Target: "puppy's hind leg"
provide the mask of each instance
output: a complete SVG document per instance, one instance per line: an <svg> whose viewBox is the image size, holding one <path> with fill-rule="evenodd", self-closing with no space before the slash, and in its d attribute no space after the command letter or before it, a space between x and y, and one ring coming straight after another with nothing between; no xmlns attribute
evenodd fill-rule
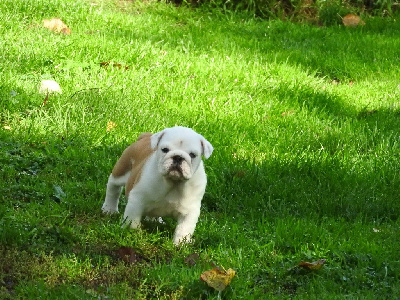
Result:
<svg viewBox="0 0 400 300"><path fill-rule="evenodd" d="M102 211L105 213L118 213L118 204L120 195L123 187L126 183L130 175L130 172L127 172L125 175L118 177L113 176L112 174L110 175L108 180L105 200L102 207Z"/></svg>

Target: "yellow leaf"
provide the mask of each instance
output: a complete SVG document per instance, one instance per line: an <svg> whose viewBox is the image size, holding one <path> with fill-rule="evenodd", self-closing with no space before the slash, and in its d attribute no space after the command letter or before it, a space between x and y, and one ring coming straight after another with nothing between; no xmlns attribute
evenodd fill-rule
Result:
<svg viewBox="0 0 400 300"><path fill-rule="evenodd" d="M283 117L291 116L295 114L295 110L288 110L290 111L286 111L281 114L282 118Z"/></svg>
<svg viewBox="0 0 400 300"><path fill-rule="evenodd" d="M208 285L218 291L222 291L229 285L236 273L233 269L229 268L228 270L221 270L218 268L214 268L214 269L206 271L204 271L201 275L201 280L205 281Z"/></svg>
<svg viewBox="0 0 400 300"><path fill-rule="evenodd" d="M361 20L362 19L358 16L351 14L345 15L342 19L343 24L347 27L356 27L359 25L365 25L365 22Z"/></svg>
<svg viewBox="0 0 400 300"><path fill-rule="evenodd" d="M107 124L106 131L108 132L112 130L117 127L117 124L111 121L108 121Z"/></svg>
<svg viewBox="0 0 400 300"><path fill-rule="evenodd" d="M71 33L71 31L67 26L61 19L57 18L54 18L50 20L46 20L48 19L43 20L43 26L48 29L57 33L62 33L66 35L70 35Z"/></svg>
<svg viewBox="0 0 400 300"><path fill-rule="evenodd" d="M326 261L326 259L321 259L311 263L309 262L300 262L299 265L301 267L312 270L317 270L321 269L324 264Z"/></svg>

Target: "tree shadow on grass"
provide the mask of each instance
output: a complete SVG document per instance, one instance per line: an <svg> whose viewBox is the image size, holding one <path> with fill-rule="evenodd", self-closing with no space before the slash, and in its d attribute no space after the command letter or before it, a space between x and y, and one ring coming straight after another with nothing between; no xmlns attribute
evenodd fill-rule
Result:
<svg viewBox="0 0 400 300"><path fill-rule="evenodd" d="M397 192L396 187L400 184L396 166L397 156L388 161L392 155L388 154L371 166L369 156L359 166L336 155L327 155L317 152L307 158L296 156L289 160L281 156L266 159L262 162L237 158L227 159L227 154L216 154L216 158L205 163L209 168L209 185L203 202L205 209L212 213L217 212L225 216L239 215L252 223L266 215L273 219L280 219L288 216L311 219L329 217L336 219L342 218L350 222L361 218L367 221L388 221L397 220L400 204L396 202ZM100 146L93 147L88 139L83 136L69 136L67 140L57 137L45 136L22 139L3 131L0 164L4 168L5 164L12 162L16 174L20 173L20 186L25 185L35 189L42 182L46 181L60 185L67 196L58 203L53 201L51 197L54 192L51 185L44 185L44 198L30 197L24 200L25 205L33 205L29 209L33 209L38 203L51 208L46 213L48 217L65 209L71 211L75 219L80 222L98 217L93 208L98 206L99 214L108 174L113 164L126 145ZM62 228L62 220L55 222L50 219L40 225L24 222L4 223L7 229L15 228L9 233L20 237L16 240L7 242L36 247L34 242L42 243L45 248L38 248L48 252L50 248L59 249L60 253L74 253L74 245L80 242L70 230ZM380 111L354 120L358 127L375 124L380 120L386 120L387 124L397 124L398 118L397 112L389 111ZM183 292L198 297L206 297L210 292L202 283L196 281ZM228 128L231 121L227 119L217 123L201 121L195 125L200 128ZM391 126L388 127L373 138L379 140L388 138L393 134ZM82 252L81 257L97 257L102 254L97 248L89 252ZM210 244L221 245L221 234L209 238ZM13 207L17 202L13 196L1 202L8 202L7 207ZM252 124L245 125L241 124L240 128L243 133L252 129ZM5 177L4 186L12 185L13 178ZM200 247L208 247L207 238L200 241ZM239 134L225 129L224 133L233 136ZM366 147L365 152L371 151L373 157L373 147ZM326 139L338 139L338 136L330 135ZM34 173L27 172L33 165ZM85 288L92 283L82 283ZM9 215L8 221L15 216ZM7 175L12 172L8 168ZM20 232L28 232L21 236Z"/></svg>
<svg viewBox="0 0 400 300"><path fill-rule="evenodd" d="M326 217L341 218L351 221L361 218L370 221L397 221L400 207L397 198L396 187L400 182L393 165L375 166L358 173L349 166L342 166L340 161L327 159L305 162L284 162L274 159L257 164L247 161L234 161L229 167L227 163L221 171L219 186L223 187L222 191L209 190L204 200L205 207L210 211L215 211L228 215L232 213L250 216L257 219L257 213L261 217L265 214L272 218L281 216L295 216L302 218L307 216L321 218Z"/></svg>
<svg viewBox="0 0 400 300"><path fill-rule="evenodd" d="M254 50L254 56L262 56L268 61L278 63L286 63L296 66L300 65L306 70L332 80L359 80L372 75L379 76L379 73L392 72L393 64L400 63L396 51L386 51L380 55L382 49L396 49L400 47L400 40L397 39L395 25L390 23L387 28L372 25L365 28L339 28L322 27L278 21L269 22L264 21L265 26L261 26L262 22L235 22L227 17L217 17L201 10L187 15L174 13L168 10L155 10L154 14L159 16L161 22L173 27L174 35L170 31L157 28L151 28L147 31L133 33L135 38L144 41L150 41L155 44L162 43L168 49L181 49L183 44L189 46L196 52L207 54L219 52L223 55L246 53ZM122 30L113 34L113 38L123 41L132 36L132 30ZM242 59L251 59L251 55L242 57ZM213 21L208 21L209 16Z"/></svg>
<svg viewBox="0 0 400 300"><path fill-rule="evenodd" d="M397 197L397 188L400 184L397 167L400 157L399 136L397 129L400 125L400 115L397 109L381 109L357 113L334 105L321 108L331 117L334 116L338 128L315 132L304 140L294 140L293 145L288 144L279 152L264 159L252 158L245 159L231 155L241 146L221 147L216 142L215 147L224 153L218 154L209 170L209 186L204 201L205 207L211 211L216 211L228 214L232 211L249 216L267 211L273 216L285 215L302 217L307 216L342 218L353 221L360 218L370 221L397 221L400 207ZM258 126L268 131L268 125L239 124L240 131L230 132L224 128L231 128L232 120L226 119L214 125L233 139L238 135L255 131ZM298 122L295 115L289 122ZM232 157L228 161L220 157ZM317 97L316 101L326 99ZM340 129L344 126L351 129ZM270 147L278 147L272 143ZM306 122L299 125L306 126ZM349 139L342 136L349 135ZM268 132L266 137L268 145ZM257 141L253 140L255 147ZM304 129L299 127L299 131Z"/></svg>
<svg viewBox="0 0 400 300"><path fill-rule="evenodd" d="M398 179L393 165L398 156L395 129L400 126L400 118L399 111L388 109L359 113L339 97L324 92L306 88L289 88L281 84L271 93L285 96L292 104L309 111L317 110L317 116L325 115L350 124L354 137L359 133L367 137L358 149L354 146L350 149L353 153L345 152L340 130L336 131L316 132L320 144L333 146L323 151L300 149L300 157L305 155L306 159L294 156L289 162L283 157L275 157L261 162L237 160L225 161L231 155L218 155L226 159L219 165L230 166L227 170L213 166L212 180L219 186L219 181L226 182L223 195L256 193L257 197L271 197L288 201L288 207L302 207L303 213L313 211L333 211L351 216L356 215L351 211L359 211L365 201L372 201L368 214L383 215L385 210L389 219L394 217L393 208L399 207L390 201L384 201L385 197L394 197L395 189L389 186L395 185ZM84 136L75 135L67 138L47 135L33 141L22 142L7 131L2 131L6 138L3 142L2 151L6 151L3 161L3 166L8 166L11 177L5 178L5 186L8 191L3 197L8 200L17 199L20 203L30 199L42 200L51 198L61 202L64 196L54 188L59 186L62 192L80 199L94 198L100 199L104 193L107 177L113 164L126 145L92 147ZM232 120L218 117L217 121L209 117L198 120L195 112L180 111L182 118L188 122L182 125L204 128L211 138L217 138L220 133L233 136L231 143L236 143L235 136L252 132L256 126L268 131L268 124L250 123L239 123L232 126ZM75 201L75 205L89 212L93 204L87 201ZM376 148L382 146L382 141L387 141L388 151ZM304 147L316 142L310 139L303 141ZM42 176L41 185L37 185L37 172ZM220 145L217 140L214 145L218 154ZM296 117L287 120L288 123L297 122ZM374 158L377 149L383 155ZM226 130L233 127L238 130L234 132ZM67 186L61 186L59 182L65 182ZM217 189L211 186L211 193ZM357 165L351 160L359 160ZM303 197L307 201L297 201ZM254 138L260 137L259 131ZM213 136L210 131L218 133ZM249 142L257 143L256 139ZM301 125L306 125L307 119ZM266 182L260 182L262 177ZM99 180L105 184L99 185ZM233 180L238 184L232 185ZM245 174L240 175L242 169ZM110 158L112 152L114 159ZM289 154L293 149L288 150Z"/></svg>

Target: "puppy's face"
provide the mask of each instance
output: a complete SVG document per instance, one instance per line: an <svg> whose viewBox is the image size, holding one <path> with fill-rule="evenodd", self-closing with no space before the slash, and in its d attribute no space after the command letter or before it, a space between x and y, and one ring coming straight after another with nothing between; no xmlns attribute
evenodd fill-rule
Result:
<svg viewBox="0 0 400 300"><path fill-rule="evenodd" d="M175 127L171 128L168 128L153 135L151 139L151 147L156 150L159 172L165 177L174 181L182 181L189 180L196 171L202 160L201 156L203 155L207 158L212 154L213 149L210 143L199 134L188 128L184 127Z"/></svg>

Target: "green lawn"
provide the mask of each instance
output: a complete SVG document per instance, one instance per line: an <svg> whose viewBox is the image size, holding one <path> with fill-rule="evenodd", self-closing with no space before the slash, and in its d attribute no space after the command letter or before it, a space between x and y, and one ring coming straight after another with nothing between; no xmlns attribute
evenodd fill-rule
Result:
<svg viewBox="0 0 400 300"><path fill-rule="evenodd" d="M366 25L360 28L322 27L278 21L264 21L242 14L176 6L150 1L141 2L109 0L1 0L0 5L0 299L244 299L394 299L400 297L400 200L400 23L394 19L365 18ZM177 248L171 243L175 220L159 226L148 223L139 231L121 230L121 216L106 216L101 213L107 179L116 160L128 144L145 131L155 132L174 125L191 127L207 138L215 148L213 155L205 162L208 182L194 244ZM234 269L238 274L225 290L219 294L200 280L201 273L217 266ZM71 30L71 35L57 34L43 27L43 19L61 18ZM52 78L60 84L63 93L46 96L39 93L40 81ZM319 271L304 270L297 265L302 261L312 262L327 259ZM125 262L120 250L127 247L139 257L136 261ZM186 261L194 254L199 255L194 266Z"/></svg>

